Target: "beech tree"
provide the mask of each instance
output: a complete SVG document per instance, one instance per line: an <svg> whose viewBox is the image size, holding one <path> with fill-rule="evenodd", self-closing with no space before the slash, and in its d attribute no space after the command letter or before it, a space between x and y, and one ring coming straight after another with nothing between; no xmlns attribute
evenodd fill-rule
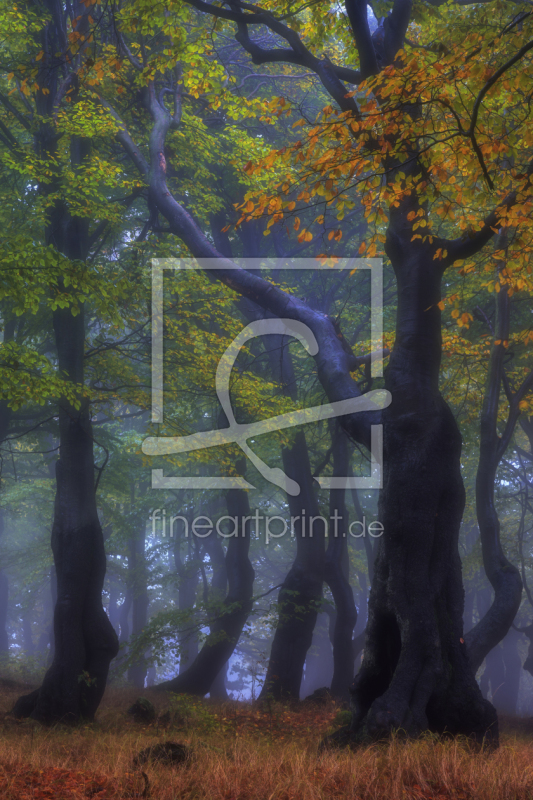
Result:
<svg viewBox="0 0 533 800"><path fill-rule="evenodd" d="M297 13L276 2L265 6L236 2L216 6L199 0L191 0L166 11L160 26L172 47L192 8L235 30L235 38L256 64L291 63L315 73L334 103L306 139L268 156L306 167L307 183L299 193L299 203L334 204L340 213L352 201L347 186L357 185L375 232L359 250L373 256L382 238L399 286L396 337L384 383L395 400L380 416L384 431L384 483L379 516L385 530L376 561L363 663L352 690L354 713L350 737L380 736L397 727L414 734L425 729L497 737L496 714L477 686L462 628L463 589L457 541L465 499L460 467L461 437L453 415L440 394L442 279L446 269L472 258L491 242L498 230L510 231L516 268L499 269L497 285L513 292L529 283L526 259L529 243L530 138L520 106L508 101L511 80L521 88L529 75L531 13L514 5L509 16L503 6L415 6L401 0L379 9L380 24L372 36L366 3L345 3L345 13L325 4ZM163 88L143 47L133 49L134 27L157 26L144 3L132 3L125 18L121 47L143 78L142 98L152 123L146 156L122 120L117 137L149 188L149 200L206 270L214 257L227 265L213 275L272 314L307 323L320 343L317 364L320 379L330 401L356 396L361 392L350 374L349 361L330 321L303 302L225 259L174 195L166 175L165 142L169 130L180 125L181 83L169 71ZM485 655L507 631L517 610L521 588L520 575L502 557L496 527L489 526L493 547L486 547L485 565L496 593L488 626L481 621L475 635L477 653ZM294 211L296 203L282 201L293 180L306 180L290 171L275 195L245 202L241 223L270 212L272 225ZM335 64L337 58L317 55L316 45L327 23L355 68ZM343 417L344 428L354 440L369 446L371 414ZM103 100L113 117L120 121L120 110ZM166 91L174 96L174 111L166 109ZM250 164L247 172L261 171L262 165ZM179 45L171 57L179 59Z"/></svg>

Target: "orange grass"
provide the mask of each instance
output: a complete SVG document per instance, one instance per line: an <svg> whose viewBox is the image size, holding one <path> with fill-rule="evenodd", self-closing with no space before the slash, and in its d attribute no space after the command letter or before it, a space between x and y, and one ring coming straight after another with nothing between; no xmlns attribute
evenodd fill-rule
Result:
<svg viewBox="0 0 533 800"><path fill-rule="evenodd" d="M132 759L143 747L170 739L191 745L194 754L190 765L146 766L152 800L323 800L333 798L404 800L466 800L533 800L533 735L526 723L517 722L513 734L508 720L500 749L494 753L475 752L462 741L441 742L429 737L409 744L397 740L352 751L330 752L317 756L317 747L322 735L330 727L337 710L332 703L321 707L304 705L291 710L275 705L269 710L237 703L219 704L196 701L202 713L177 720L177 728L156 722L149 726L138 726L124 713L139 692L113 689L107 693L95 724L72 729L61 727L46 729L30 721L18 722L5 715L16 697L16 692L6 690L0 697L0 799L5 800L38 800L46 797L55 800L78 800L89 797L110 800L143 796L144 781L140 771L132 766ZM161 713L168 707L168 696L144 691Z"/></svg>

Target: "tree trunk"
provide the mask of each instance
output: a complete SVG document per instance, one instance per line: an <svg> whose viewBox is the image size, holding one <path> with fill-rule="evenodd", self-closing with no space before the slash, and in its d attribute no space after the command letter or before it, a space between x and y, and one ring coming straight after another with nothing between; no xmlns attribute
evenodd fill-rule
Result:
<svg viewBox="0 0 533 800"><path fill-rule="evenodd" d="M110 663L118 651L117 637L102 606L102 594L106 565L103 537L96 506L94 457L90 407L87 398L82 398L85 330L83 305L75 316L69 307L53 311L53 324L60 372L81 392L79 409L63 398L59 406L60 451L56 467L56 494L52 535L52 547L57 578L57 601L54 614L55 651L53 663L47 672L39 690L18 700L14 710L18 716L30 716L44 723L57 721L74 722L82 718L93 719L104 692ZM86 260L87 250L88 219L71 218L61 201L57 201L50 213L47 241L69 259ZM85 139L71 137L71 161L74 169L88 156L89 146ZM55 133L52 139L41 143L49 155L55 146Z"/></svg>
<svg viewBox="0 0 533 800"><path fill-rule="evenodd" d="M329 604L330 608L326 613L319 613L313 633L312 643L306 655L305 666L301 688L301 697L305 698L311 695L316 690L330 687L333 673L333 658L332 645L334 622L331 617L335 618L336 614L333 606Z"/></svg>
<svg viewBox="0 0 533 800"><path fill-rule="evenodd" d="M174 560L179 583L178 588L178 607L180 611L185 611L194 607L198 584L198 563L197 554L192 552L191 539L188 543L188 553L186 561L182 561L180 550L182 544L178 536L174 549ZM186 630L179 635L180 660L179 669L181 675L193 662L199 653L198 640L198 633L192 621L185 626L193 630Z"/></svg>
<svg viewBox="0 0 533 800"><path fill-rule="evenodd" d="M491 678L492 703L496 706L497 711L509 715L517 715L517 710L521 671L522 667L517 647L520 636L516 631L511 630L500 645L492 651L487 658L487 662L495 651L500 651L503 671L503 679L499 683Z"/></svg>
<svg viewBox="0 0 533 800"><path fill-rule="evenodd" d="M33 609L24 612L22 620L23 636L23 649L26 655L32 658L35 654L35 646L33 641L32 626L32 613Z"/></svg>
<svg viewBox="0 0 533 800"><path fill-rule="evenodd" d="M490 652L507 634L519 609L522 595L522 580L518 569L507 560L502 548L500 538L500 524L494 500L494 492L497 469L508 445L516 422L510 425L511 417L510 413L503 437L499 437L497 429L500 395L506 350L502 343L509 338L510 301L506 286L502 287L496 298L497 319L495 329L500 343L492 347L480 425L480 451L476 482L476 509L481 539L484 570L494 590L494 600L489 610L466 637L469 657L474 673L480 667L484 659Z"/></svg>
<svg viewBox="0 0 533 800"><path fill-rule="evenodd" d="M55 570L55 566L51 567L49 581L49 586L45 586L45 597L43 601L43 625L42 632L39 637L37 646L38 650L41 654L45 654L49 646L47 662L48 666L52 663L54 650L53 613L57 597L57 592Z"/></svg>
<svg viewBox="0 0 533 800"><path fill-rule="evenodd" d="M313 536L309 535L310 517L320 515L315 493L304 432L300 430L295 434L293 446L282 450L284 473L300 484L299 496L288 495L289 513L295 519L294 532L296 543L296 556L279 593L278 602L280 610L265 679L259 699L270 697L278 700L287 699L299 699L304 665L307 652L311 645L318 612L321 606L325 554L324 543L324 525L319 519L313 526ZM305 522L302 528L302 519L305 514Z"/></svg>
<svg viewBox="0 0 533 800"><path fill-rule="evenodd" d="M190 667L173 679L158 685L156 689L182 693L188 693L202 696L210 692L212 685L232 654L238 641L252 607L253 585L255 574L249 559L250 531L250 518L244 525L240 524L244 517L251 517L247 490L231 489L226 494L228 516L238 518L239 522L238 536L229 537L225 560L225 568L227 577L228 591L217 619L212 622L209 635L204 645Z"/></svg>
<svg viewBox="0 0 533 800"><path fill-rule="evenodd" d="M131 575L132 597L132 628L131 632L133 636L139 635L147 624L149 601L147 585L148 574L145 556L145 531L143 527L138 533L134 534L129 544L129 556L128 571ZM128 680L140 689L144 688L145 681L148 668L144 654L133 664L128 669Z"/></svg>
<svg viewBox="0 0 533 800"><path fill-rule="evenodd" d="M228 669L228 664L227 660L218 673L211 685L209 694L211 698L221 701L229 700L229 696L226 687L226 681Z"/></svg>
<svg viewBox="0 0 533 800"><path fill-rule="evenodd" d="M346 489L331 489L330 494L330 518L340 519L334 526L330 523L329 539L326 553L324 577L330 588L335 602L336 612L333 640L333 652L334 670L331 685L331 694L344 701L349 699L349 688L354 678L354 654L352 638L357 619L357 611L354 600L353 591L349 581L349 567L347 534L348 530L348 515L345 498ZM333 444L333 475L338 476L345 476L349 474L349 449L346 435L338 423L331 425Z"/></svg>
<svg viewBox="0 0 533 800"><path fill-rule="evenodd" d="M462 618L464 596L458 547L459 528L465 500L460 461L462 440L453 415L440 394L438 386L441 349L440 296L441 272L422 243L411 243L412 228L406 221L407 212L419 210L412 196L401 201L398 208L393 208L385 248L394 268L398 284L396 339L384 383L392 395L392 404L383 412L384 474L378 517L385 529L379 543L369 605L369 615L363 662L352 688L353 716L349 737L355 739L379 738L398 728L413 736L425 730L497 737L497 717L494 709L482 696L470 666L463 638Z"/></svg>
<svg viewBox="0 0 533 800"><path fill-rule="evenodd" d="M120 615L118 603L119 595L120 593L118 580L116 576L111 576L109 583L109 598L108 615L111 623L118 636L120 625Z"/></svg>
<svg viewBox="0 0 533 800"><path fill-rule="evenodd" d="M0 571L0 656L9 654L9 639L7 629L8 597L8 579L6 574L2 571Z"/></svg>

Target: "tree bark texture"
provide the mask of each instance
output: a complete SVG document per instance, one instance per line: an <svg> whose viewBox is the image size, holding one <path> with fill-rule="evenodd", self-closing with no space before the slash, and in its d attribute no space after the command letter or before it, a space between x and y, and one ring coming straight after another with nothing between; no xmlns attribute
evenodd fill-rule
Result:
<svg viewBox="0 0 533 800"><path fill-rule="evenodd" d="M392 214L385 248L394 268L398 285L398 305L395 344L385 378L385 386L392 394L392 404L383 412L384 474L378 517L385 529L379 543L370 595L367 634L362 665L352 687L353 717L349 735L353 740L381 737L398 728L413 736L424 730L497 737L496 711L482 696L469 663L462 627L464 595L457 539L465 500L460 468L461 438L456 422L438 389L441 343L439 302L441 273L422 243L411 244L411 229L404 223L408 210L419 210L408 196Z"/></svg>

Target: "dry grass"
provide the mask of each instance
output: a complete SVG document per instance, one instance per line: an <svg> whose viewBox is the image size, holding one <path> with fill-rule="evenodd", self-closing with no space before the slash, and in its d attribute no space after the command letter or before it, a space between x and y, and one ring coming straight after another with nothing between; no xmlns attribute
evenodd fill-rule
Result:
<svg viewBox="0 0 533 800"><path fill-rule="evenodd" d="M175 719L177 727L157 723L140 727L123 713L139 693L126 690L111 690L107 694L95 724L74 729L59 727L47 729L28 721L17 722L5 715L18 693L5 689L1 697L0 796L4 800L35 800L46 797L63 800L91 797L103 800L143 796L143 775L132 767L132 758L144 747L170 739L191 745L194 755L191 764L174 766L154 765L146 767L152 800L323 800L331 798L351 798L359 800L442 800L451 798L481 800L531 800L533 796L533 730L532 723L507 721L500 749L494 754L475 752L461 741L439 742L430 738L406 744L396 741L351 752L330 752L317 756L317 744L337 713L334 705L301 707L291 710L276 706L270 711L239 704L218 705L205 703L187 706ZM145 692L162 713L168 706L168 697Z"/></svg>

